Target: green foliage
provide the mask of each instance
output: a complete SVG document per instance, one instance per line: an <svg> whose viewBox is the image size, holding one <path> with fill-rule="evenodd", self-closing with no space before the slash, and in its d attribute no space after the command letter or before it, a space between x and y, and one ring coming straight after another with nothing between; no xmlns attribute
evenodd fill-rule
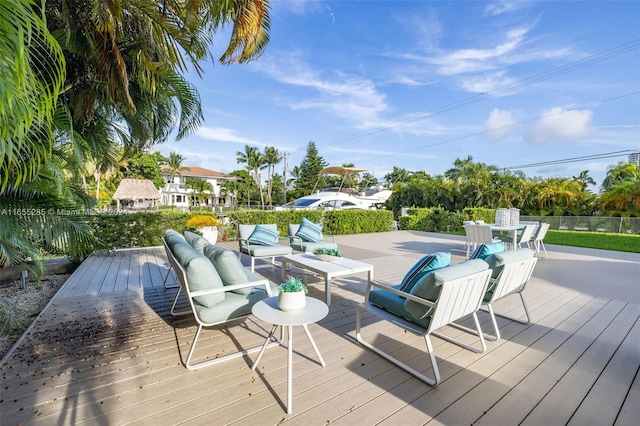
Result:
<svg viewBox="0 0 640 426"><path fill-rule="evenodd" d="M385 210L335 210L331 211L313 210L288 210L274 211L252 210L228 212L233 224L261 224L273 223L277 224L280 235L287 235L288 224L299 224L305 216L308 220L323 225L323 233L331 235L349 234L390 231L393 220L392 212Z"/></svg>
<svg viewBox="0 0 640 426"><path fill-rule="evenodd" d="M96 249L110 249L114 247L122 248L127 247L146 247L162 245L162 237L167 229L174 229L182 234L187 228L187 221L191 218L198 215L208 215L216 219L216 215L199 212L183 212L172 210L174 211L142 212L119 214L98 214L90 218L94 233L99 242Z"/></svg>
<svg viewBox="0 0 640 426"><path fill-rule="evenodd" d="M403 230L418 230L428 232L454 232L460 229L464 217L462 213L454 212L449 212L440 207L435 208L416 208L408 209L408 215L399 218L399 228Z"/></svg>
<svg viewBox="0 0 640 426"><path fill-rule="evenodd" d="M336 257L342 257L342 253L338 250L337 249L322 247L320 247L313 250L313 254L323 254Z"/></svg>
<svg viewBox="0 0 640 426"><path fill-rule="evenodd" d="M27 324L28 318L25 312L7 299L0 298L0 336L3 336L15 331L23 329L26 324Z"/></svg>
<svg viewBox="0 0 640 426"><path fill-rule="evenodd" d="M307 286L303 284L303 282L297 277L288 276L285 281L279 285L280 291L285 292L298 292L303 291L304 293L308 292Z"/></svg>
<svg viewBox="0 0 640 426"><path fill-rule="evenodd" d="M465 208L462 212L463 216L463 220L470 220L475 221L482 220L486 223L494 223L495 219L495 215L496 209L484 208Z"/></svg>
<svg viewBox="0 0 640 426"><path fill-rule="evenodd" d="M299 174L295 183L296 189L295 194L295 198L305 195L309 195L313 192L314 188L321 189L325 182L320 179L325 178L319 175L320 171L327 166L326 162L319 154L315 142L311 141L307 145L307 149L306 154L300 165Z"/></svg>
<svg viewBox="0 0 640 426"><path fill-rule="evenodd" d="M125 178L147 179L153 182L156 188L162 188L165 184L164 180L160 174L160 169L159 164L167 160L158 152L151 154L142 154L134 156L128 159L126 165L121 166L121 172Z"/></svg>

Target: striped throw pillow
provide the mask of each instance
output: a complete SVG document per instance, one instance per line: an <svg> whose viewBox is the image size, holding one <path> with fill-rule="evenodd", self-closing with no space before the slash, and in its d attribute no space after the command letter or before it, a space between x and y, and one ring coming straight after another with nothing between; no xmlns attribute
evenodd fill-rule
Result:
<svg viewBox="0 0 640 426"><path fill-rule="evenodd" d="M303 218L300 227L295 235L299 237L303 240L309 242L318 242L321 237L322 233L322 226L318 224L312 222L305 218Z"/></svg>
<svg viewBox="0 0 640 426"><path fill-rule="evenodd" d="M448 266L449 266L451 258L451 254L446 252L436 252L436 253L428 255L419 260L407 273L401 282L399 291L410 292L415 284L426 274L431 271Z"/></svg>
<svg viewBox="0 0 640 426"><path fill-rule="evenodd" d="M484 260L486 258L490 255L496 253L505 252L505 247L503 242L495 242L497 243L483 244L479 245L470 256L469 260L474 259L480 259Z"/></svg>
<svg viewBox="0 0 640 426"><path fill-rule="evenodd" d="M279 234L277 230L263 225L256 225L255 229L249 237L248 240L249 244L255 244L269 246L273 245L277 243Z"/></svg>

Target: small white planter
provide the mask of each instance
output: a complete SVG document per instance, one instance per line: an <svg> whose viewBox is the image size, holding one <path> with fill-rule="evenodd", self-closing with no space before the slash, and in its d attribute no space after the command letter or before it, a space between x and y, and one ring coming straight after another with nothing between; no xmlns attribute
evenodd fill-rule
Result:
<svg viewBox="0 0 640 426"><path fill-rule="evenodd" d="M217 227L209 226L207 227L202 228L198 229L201 231L203 237L211 244L215 244L217 241L218 235L218 231Z"/></svg>
<svg viewBox="0 0 640 426"><path fill-rule="evenodd" d="M278 307L283 311L296 311L302 309L306 304L306 295L304 291L294 292L288 292L280 291L278 298Z"/></svg>

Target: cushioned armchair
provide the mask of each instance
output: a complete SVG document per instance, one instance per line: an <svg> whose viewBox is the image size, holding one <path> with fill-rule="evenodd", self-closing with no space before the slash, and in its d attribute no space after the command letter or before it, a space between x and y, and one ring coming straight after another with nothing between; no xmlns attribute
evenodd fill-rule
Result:
<svg viewBox="0 0 640 426"><path fill-rule="evenodd" d="M486 308L489 314L494 331L493 335L487 333L483 336L489 340L500 340L499 328L495 316L499 316L525 324L530 322L531 318L525 300L523 292L531 276L537 261L532 250L525 248L519 249L492 253L481 258L489 265L492 275L487 291L483 299L482 306ZM492 303L504 297L519 294L526 318L522 319L494 312ZM457 324L451 325L476 335L477 331Z"/></svg>
<svg viewBox="0 0 640 426"><path fill-rule="evenodd" d="M288 238L279 236L276 224L264 224L256 225L240 224L238 230L239 254L240 260L243 254L249 256L251 260L251 271L255 271L255 259L270 258L272 263L275 264L275 257L290 254L292 253L292 248L288 243Z"/></svg>
<svg viewBox="0 0 640 426"><path fill-rule="evenodd" d="M166 232L163 240L169 261L179 283L180 287L174 299L171 309L171 314L177 316L188 314L193 314L197 323L197 329L184 365L189 369L194 370L261 350L263 345L248 349L242 349L223 356L215 356L211 352L205 361L191 363L202 328L225 324L241 319L249 315L254 304L267 297L278 294L278 288L262 277L248 271L242 264L233 251L212 245L204 245L202 254L174 232ZM182 294L186 295L190 310L176 311L177 302ZM279 344L279 341L272 341L270 345Z"/></svg>
<svg viewBox="0 0 640 426"><path fill-rule="evenodd" d="M335 241L335 237L331 235L324 235L320 232L316 240L313 238L303 238L299 231L302 224L288 224L288 233L289 243L292 249L302 252L307 253L313 252L314 249L319 248L337 249L338 247Z"/></svg>
<svg viewBox="0 0 640 426"><path fill-rule="evenodd" d="M410 271L400 285L391 286L376 282L369 282L365 295L364 302L357 306L356 325L356 338L360 343L429 385L439 384L440 376L430 337L434 335L479 354L487 349L476 313L486 292L491 273L486 262L476 258L453 266L447 266L427 272L420 270L420 262ZM410 332L424 337L433 372L432 378L395 358L388 353L368 342L363 338L361 330L362 313L366 311L372 313ZM481 347L470 346L449 336L441 334L437 330L467 315L472 315ZM412 279L413 285L406 286L407 277Z"/></svg>

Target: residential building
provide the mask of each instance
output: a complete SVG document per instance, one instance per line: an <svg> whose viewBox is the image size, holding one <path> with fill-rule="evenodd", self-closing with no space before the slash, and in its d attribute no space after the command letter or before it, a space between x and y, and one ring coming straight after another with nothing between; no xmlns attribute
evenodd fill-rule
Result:
<svg viewBox="0 0 640 426"><path fill-rule="evenodd" d="M164 187L159 191L161 196L160 205L171 205L184 210L197 206L212 207L227 205L232 205L235 198L235 194L222 194L221 185L223 181L235 180L239 180L238 177L196 166L183 166L179 172L175 174L171 180L168 166L161 166L160 173L166 183ZM199 194L191 188L186 188L185 184L188 178L197 178L202 179L211 184L213 190L208 190Z"/></svg>
<svg viewBox="0 0 640 426"><path fill-rule="evenodd" d="M636 152L631 154L628 156L628 162L633 164L637 167L640 167L640 152Z"/></svg>

